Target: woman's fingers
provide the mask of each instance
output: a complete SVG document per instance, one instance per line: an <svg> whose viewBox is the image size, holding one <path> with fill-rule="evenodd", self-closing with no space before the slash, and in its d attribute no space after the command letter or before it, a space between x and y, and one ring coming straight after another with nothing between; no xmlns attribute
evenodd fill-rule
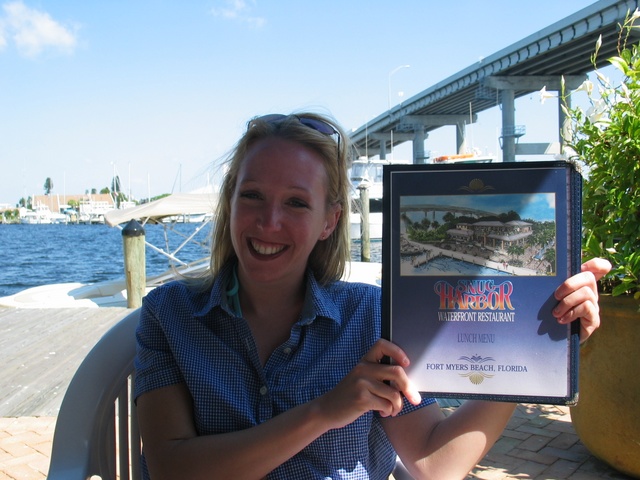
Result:
<svg viewBox="0 0 640 480"><path fill-rule="evenodd" d="M558 303L552 314L564 325L581 318L581 329L580 336L582 341L586 340L600 325L597 281L605 275L611 269L611 265L606 259L596 258L584 263L581 268L581 272L569 278L558 287L555 293Z"/></svg>
<svg viewBox="0 0 640 480"><path fill-rule="evenodd" d="M385 339L380 339L362 359L372 363L381 363L386 356L391 360L390 365L379 365L384 368L378 369L379 375L378 380L393 385L397 391L401 392L412 404L418 404L421 400L421 396L406 374L404 369L410 365L410 360L403 350L397 345Z"/></svg>

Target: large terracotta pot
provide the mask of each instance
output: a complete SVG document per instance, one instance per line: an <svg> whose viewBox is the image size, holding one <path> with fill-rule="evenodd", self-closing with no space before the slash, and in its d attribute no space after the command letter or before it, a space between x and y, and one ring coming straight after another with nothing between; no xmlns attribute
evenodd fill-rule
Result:
<svg viewBox="0 0 640 480"><path fill-rule="evenodd" d="M591 453L617 470L640 479L640 315L637 302L630 298L600 296L601 326L580 349L579 398L578 405L571 409L572 422L580 439Z"/></svg>

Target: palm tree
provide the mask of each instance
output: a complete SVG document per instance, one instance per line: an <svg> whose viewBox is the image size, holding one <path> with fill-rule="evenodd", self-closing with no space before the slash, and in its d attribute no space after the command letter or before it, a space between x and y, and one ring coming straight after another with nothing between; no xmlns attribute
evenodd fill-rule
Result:
<svg viewBox="0 0 640 480"><path fill-rule="evenodd" d="M50 194L53 189L53 182L50 177L47 177L44 184L44 189L45 195L50 195Z"/></svg>

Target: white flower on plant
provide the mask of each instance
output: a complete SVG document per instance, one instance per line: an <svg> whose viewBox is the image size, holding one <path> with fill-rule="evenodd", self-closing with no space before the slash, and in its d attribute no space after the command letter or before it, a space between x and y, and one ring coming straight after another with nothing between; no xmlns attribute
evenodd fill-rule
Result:
<svg viewBox="0 0 640 480"><path fill-rule="evenodd" d="M539 92L541 104L545 104L544 103L547 99L556 98L558 97L557 93L549 92L546 89L546 84Z"/></svg>
<svg viewBox="0 0 640 480"><path fill-rule="evenodd" d="M593 82L587 79L587 80L583 81L583 83L573 92L578 92L582 91L587 93L588 96L591 96L594 87Z"/></svg>
<svg viewBox="0 0 640 480"><path fill-rule="evenodd" d="M591 107L585 112L585 116L588 118L591 123L596 123L602 120L606 115L608 108L607 104L601 97L593 102Z"/></svg>
<svg viewBox="0 0 640 480"><path fill-rule="evenodd" d="M620 85L621 95L617 95L620 97L618 101L629 103L631 103L631 93L626 83L623 83Z"/></svg>
<svg viewBox="0 0 640 480"><path fill-rule="evenodd" d="M598 78L598 79L602 85L608 87L606 88L610 88L610 79L604 75L601 71L597 70L596 69L595 73Z"/></svg>

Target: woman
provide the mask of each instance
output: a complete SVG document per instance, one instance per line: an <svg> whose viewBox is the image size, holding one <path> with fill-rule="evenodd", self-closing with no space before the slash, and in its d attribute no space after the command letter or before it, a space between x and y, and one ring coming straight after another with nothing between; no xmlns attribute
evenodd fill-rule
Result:
<svg viewBox="0 0 640 480"><path fill-rule="evenodd" d="M222 188L213 245L211 276L195 286L190 282L175 282L156 289L146 297L137 334L138 344L136 394L146 465L154 480L211 478L284 479L388 478L398 454L415 478L463 478L499 436L515 408L514 404L468 401L446 419L432 398L424 398L412 387L403 369L410 361L399 347L380 338L380 290L377 286L340 282L349 254L349 187L347 175L348 140L336 123L317 114L269 115L252 120L234 152ZM583 339L599 326L596 279L610 269L606 261L596 260L583 265L583 272L567 280L556 292L558 304L553 313L564 324L581 317ZM379 363L384 355L394 359L396 366Z"/></svg>

